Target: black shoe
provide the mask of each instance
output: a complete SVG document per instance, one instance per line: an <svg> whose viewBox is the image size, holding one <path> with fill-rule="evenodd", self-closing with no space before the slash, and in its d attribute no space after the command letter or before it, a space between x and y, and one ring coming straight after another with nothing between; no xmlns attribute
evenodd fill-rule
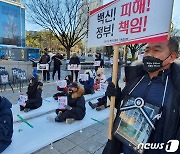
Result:
<svg viewBox="0 0 180 154"><path fill-rule="evenodd" d="M56 122L59 122L59 119L62 113L63 112L59 111L55 119Z"/></svg>
<svg viewBox="0 0 180 154"><path fill-rule="evenodd" d="M24 109L24 107L20 105L20 111L23 111Z"/></svg>
<svg viewBox="0 0 180 154"><path fill-rule="evenodd" d="M26 109L25 107L24 112L28 112L32 109L27 108Z"/></svg>
<svg viewBox="0 0 180 154"><path fill-rule="evenodd" d="M102 105L98 107L96 107L97 112L98 111L102 111L101 110L105 109L105 107L106 106Z"/></svg>
<svg viewBox="0 0 180 154"><path fill-rule="evenodd" d="M90 101L88 103L91 108L94 109L96 107L94 103L93 105Z"/></svg>

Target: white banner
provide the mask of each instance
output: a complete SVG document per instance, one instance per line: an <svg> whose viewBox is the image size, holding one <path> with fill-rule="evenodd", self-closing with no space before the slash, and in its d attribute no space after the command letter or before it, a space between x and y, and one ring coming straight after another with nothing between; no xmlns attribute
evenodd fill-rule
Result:
<svg viewBox="0 0 180 154"><path fill-rule="evenodd" d="M56 82L58 87L59 85L59 88L63 88L67 87L67 81L65 80L59 80L57 81Z"/></svg>
<svg viewBox="0 0 180 154"><path fill-rule="evenodd" d="M18 102L18 104L25 107L26 103L25 103L28 99L29 98L25 95L21 94L19 97Z"/></svg>
<svg viewBox="0 0 180 154"><path fill-rule="evenodd" d="M65 109L64 106L67 105L67 97L65 96L59 96L58 99L58 109Z"/></svg>
<svg viewBox="0 0 180 154"><path fill-rule="evenodd" d="M89 30L88 37L88 47L95 46L105 46L119 44L142 43L163 41L167 40L169 31L173 5L173 0L115 0L90 12Z"/></svg>
<svg viewBox="0 0 180 154"><path fill-rule="evenodd" d="M81 65L73 64L69 65L71 64L68 65L68 70L81 70Z"/></svg>
<svg viewBox="0 0 180 154"><path fill-rule="evenodd" d="M37 70L49 70L49 64L39 64L38 62L37 66Z"/></svg>
<svg viewBox="0 0 180 154"><path fill-rule="evenodd" d="M83 81L87 81L89 79L89 75L87 74L80 74L80 79Z"/></svg>

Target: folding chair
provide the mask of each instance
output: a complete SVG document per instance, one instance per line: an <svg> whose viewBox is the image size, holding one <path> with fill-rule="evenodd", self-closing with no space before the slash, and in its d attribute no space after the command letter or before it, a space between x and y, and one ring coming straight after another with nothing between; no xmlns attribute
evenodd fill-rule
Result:
<svg viewBox="0 0 180 154"><path fill-rule="evenodd" d="M9 75L7 71L0 71L0 81L1 91L2 93L2 89L4 85L4 91L6 88L6 86L8 83L11 88L13 92L14 94L14 92L13 88L9 79Z"/></svg>

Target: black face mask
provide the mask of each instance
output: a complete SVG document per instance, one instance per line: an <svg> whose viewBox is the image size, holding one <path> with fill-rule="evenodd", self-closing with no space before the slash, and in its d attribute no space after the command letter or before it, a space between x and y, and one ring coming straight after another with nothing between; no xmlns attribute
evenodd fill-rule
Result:
<svg viewBox="0 0 180 154"><path fill-rule="evenodd" d="M154 72L162 68L163 66L163 62L171 55L171 53L168 57L163 60L161 60L157 58L151 56L147 56L143 57L143 67L145 71L150 72Z"/></svg>
<svg viewBox="0 0 180 154"><path fill-rule="evenodd" d="M68 91L70 95L74 92L73 91L70 87Z"/></svg>

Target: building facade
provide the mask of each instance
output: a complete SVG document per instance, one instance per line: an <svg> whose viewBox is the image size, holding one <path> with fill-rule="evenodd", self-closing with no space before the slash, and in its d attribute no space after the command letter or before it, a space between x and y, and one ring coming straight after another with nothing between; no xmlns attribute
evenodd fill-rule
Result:
<svg viewBox="0 0 180 154"><path fill-rule="evenodd" d="M82 10L79 11L83 12L84 18L89 18L89 12L92 11L92 10L97 8L103 5L103 0L82 0ZM85 52L86 54L90 51L88 50L92 50L93 49L88 49L87 47L88 39L88 35L86 35L82 40L82 42L85 47ZM88 21L86 25L84 25L83 33L85 31L89 32L88 31L88 27L89 23ZM96 50L95 48L94 50Z"/></svg>
<svg viewBox="0 0 180 154"><path fill-rule="evenodd" d="M20 2L20 0L0 0L0 45L13 45L20 46L24 47L25 45L25 7Z"/></svg>

